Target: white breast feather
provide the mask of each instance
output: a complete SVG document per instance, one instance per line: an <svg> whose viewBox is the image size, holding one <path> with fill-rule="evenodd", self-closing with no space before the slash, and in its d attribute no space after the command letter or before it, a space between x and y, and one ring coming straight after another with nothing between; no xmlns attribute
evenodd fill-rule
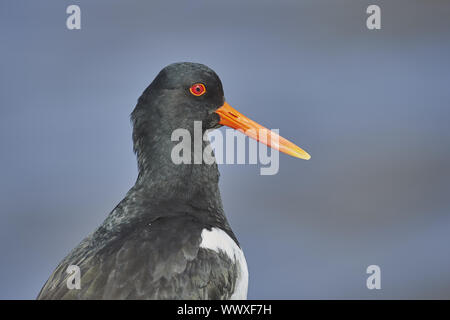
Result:
<svg viewBox="0 0 450 320"><path fill-rule="evenodd" d="M203 229L201 234L202 240L200 247L213 250L217 252L221 251L225 253L233 262L238 264L238 269L240 272L236 281L235 290L229 300L240 300L247 299L248 283L248 272L246 260L243 252L231 237L224 231L218 228L212 228L211 231Z"/></svg>

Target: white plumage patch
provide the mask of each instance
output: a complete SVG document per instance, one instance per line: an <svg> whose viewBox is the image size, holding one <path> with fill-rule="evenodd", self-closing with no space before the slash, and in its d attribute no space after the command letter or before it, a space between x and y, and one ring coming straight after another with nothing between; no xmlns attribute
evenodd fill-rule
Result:
<svg viewBox="0 0 450 320"><path fill-rule="evenodd" d="M200 247L213 250L217 252L222 251L233 261L238 264L239 273L236 282L235 290L230 299L233 300L240 300L247 299L248 283L248 270L246 260L243 252L231 237L224 231L218 228L212 228L211 231L203 229L201 234L202 240Z"/></svg>

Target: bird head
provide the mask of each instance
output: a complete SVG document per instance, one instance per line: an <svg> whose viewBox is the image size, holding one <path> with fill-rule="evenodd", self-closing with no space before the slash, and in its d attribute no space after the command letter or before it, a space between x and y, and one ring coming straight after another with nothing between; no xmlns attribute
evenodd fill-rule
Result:
<svg viewBox="0 0 450 320"><path fill-rule="evenodd" d="M308 160L311 156L306 152L291 142L245 116L233 108L225 101L223 87L220 79L215 72L203 64L183 62L172 64L162 69L152 83L146 90L140 99L144 99L140 105L149 106L149 110L141 110L137 108L136 112L155 113L161 122L171 129L192 127L194 121L201 121L204 130L227 126L240 131L246 135L275 149L295 157ZM146 103L145 99L152 100Z"/></svg>

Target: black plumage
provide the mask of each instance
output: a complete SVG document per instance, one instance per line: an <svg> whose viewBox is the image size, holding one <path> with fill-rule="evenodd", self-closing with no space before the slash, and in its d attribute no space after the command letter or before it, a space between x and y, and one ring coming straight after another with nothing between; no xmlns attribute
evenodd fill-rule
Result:
<svg viewBox="0 0 450 320"><path fill-rule="evenodd" d="M213 71L204 65L191 63L177 63L164 68L140 97L131 117L133 125L133 141L138 163L139 174L135 184L97 230L83 240L58 266L39 293L38 299L227 299L234 293L239 266L224 253L200 247L202 229L218 228L224 231L238 244L224 214L218 185L219 173L216 164L174 164L171 159L171 150L177 142L171 140L172 131L180 127L189 130L193 139L193 121L202 121L203 131L219 127L219 116L215 112L224 102L224 95L220 79ZM68 289L66 284L67 275L66 270L69 265L78 265L81 270L81 289ZM207 93L198 97L190 94L189 89L193 83L204 83L207 87ZM204 140L203 148L210 143Z"/></svg>

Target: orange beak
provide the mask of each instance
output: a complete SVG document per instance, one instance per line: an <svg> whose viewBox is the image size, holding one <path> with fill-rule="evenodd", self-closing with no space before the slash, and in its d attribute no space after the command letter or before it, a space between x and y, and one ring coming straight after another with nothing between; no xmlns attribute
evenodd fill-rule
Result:
<svg viewBox="0 0 450 320"><path fill-rule="evenodd" d="M233 128L258 141L261 142L270 147L297 158L308 160L312 157L305 151L291 142L257 123L243 115L225 102L216 112L220 117L220 124Z"/></svg>

